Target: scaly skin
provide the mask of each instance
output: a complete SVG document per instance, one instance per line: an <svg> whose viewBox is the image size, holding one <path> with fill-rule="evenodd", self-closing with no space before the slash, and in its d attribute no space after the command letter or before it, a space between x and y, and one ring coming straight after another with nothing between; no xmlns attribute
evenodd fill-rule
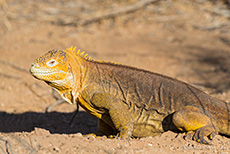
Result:
<svg viewBox="0 0 230 154"><path fill-rule="evenodd" d="M118 132L119 138L126 139L132 137L138 137L155 136L169 130L175 131L178 130L186 132L186 137L191 136L198 142L206 144L211 144L203 138L207 136L211 139L218 133L230 135L230 104L212 97L196 88L185 83L169 77L143 70L123 65L106 62L93 61L88 58L82 53L74 51L76 49L72 47L62 51L52 50L34 61L30 69L31 74L36 78L45 82L57 90L66 101L72 104L77 103L89 113L99 119L98 124L99 131L95 134L100 135L104 134L109 135Z"/></svg>

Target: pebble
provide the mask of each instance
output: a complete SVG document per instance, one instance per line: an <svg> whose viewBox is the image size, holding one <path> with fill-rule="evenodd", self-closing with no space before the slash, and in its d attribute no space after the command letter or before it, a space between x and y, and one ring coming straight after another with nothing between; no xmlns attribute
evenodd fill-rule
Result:
<svg viewBox="0 0 230 154"><path fill-rule="evenodd" d="M35 127L35 129L34 129L36 134L39 136L45 135L49 135L50 133L48 130L40 128Z"/></svg>
<svg viewBox="0 0 230 154"><path fill-rule="evenodd" d="M96 138L93 136L88 136L90 137L86 138L86 140L90 141L94 141Z"/></svg>
<svg viewBox="0 0 230 154"><path fill-rule="evenodd" d="M62 151L57 147L56 146L52 149L55 151L59 153L60 152Z"/></svg>
<svg viewBox="0 0 230 154"><path fill-rule="evenodd" d="M148 145L149 146L153 146L150 142Z"/></svg>
<svg viewBox="0 0 230 154"><path fill-rule="evenodd" d="M82 137L82 133L77 133L76 136L78 137Z"/></svg>

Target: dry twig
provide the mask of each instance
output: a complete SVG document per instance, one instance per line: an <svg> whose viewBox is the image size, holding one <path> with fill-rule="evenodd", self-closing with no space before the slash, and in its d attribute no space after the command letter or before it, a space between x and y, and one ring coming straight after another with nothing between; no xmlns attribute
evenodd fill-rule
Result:
<svg viewBox="0 0 230 154"><path fill-rule="evenodd" d="M66 101L62 99L57 100L54 104L52 104L46 108L46 112L50 112L52 108L60 104L66 103Z"/></svg>
<svg viewBox="0 0 230 154"><path fill-rule="evenodd" d="M57 96L54 89L52 89L52 95L57 101L53 104L52 104L46 108L46 112L50 112L52 108L60 104L65 103L67 102L63 99Z"/></svg>
<svg viewBox="0 0 230 154"><path fill-rule="evenodd" d="M4 74L0 72L0 76L10 79L22 80L21 79L20 77L10 75Z"/></svg>
<svg viewBox="0 0 230 154"><path fill-rule="evenodd" d="M70 126L71 125L74 119L78 113L79 111L79 105L80 104L76 103L77 108L71 118L69 122Z"/></svg>
<svg viewBox="0 0 230 154"><path fill-rule="evenodd" d="M52 89L52 95L57 101L53 104L49 106L46 108L46 112L50 112L52 108L60 104L67 103L64 99L60 98L57 96L56 97L55 91L56 90ZM74 119L78 113L79 111L79 105L80 104L76 103L77 108L73 114L69 122L70 126L71 125Z"/></svg>
<svg viewBox="0 0 230 154"><path fill-rule="evenodd" d="M13 138L19 143L28 151L30 151L30 154L35 153L33 152L37 152L36 149L33 148L32 145L31 145L24 140L21 139L13 135L14 136L10 136Z"/></svg>
<svg viewBox="0 0 230 154"><path fill-rule="evenodd" d="M14 154L13 149L12 151L11 145L8 140L6 140L0 137L0 140L5 142L5 146L6 152L8 154ZM5 153L2 147L1 148L3 151Z"/></svg>
<svg viewBox="0 0 230 154"><path fill-rule="evenodd" d="M14 69L25 73L28 73L28 70L25 69L15 65L16 64L13 64L3 60L0 60L0 63L5 65L9 66Z"/></svg>
<svg viewBox="0 0 230 154"><path fill-rule="evenodd" d="M216 25L211 26L213 25L210 26L206 26L208 27L202 26L204 27L194 25L193 27L196 29L208 31L213 31L219 29L226 28L230 28L230 24L220 24Z"/></svg>
<svg viewBox="0 0 230 154"><path fill-rule="evenodd" d="M3 12L3 15L1 17L3 21L3 22L6 27L8 31L12 29L12 26L7 16L8 11L7 13L8 9L9 10L6 0L0 0L0 7Z"/></svg>
<svg viewBox="0 0 230 154"><path fill-rule="evenodd" d="M6 154L6 153L2 147L0 145L0 148L4 154Z"/></svg>
<svg viewBox="0 0 230 154"><path fill-rule="evenodd" d="M144 7L146 7L146 6L159 1L161 0L142 0L133 5L124 7L124 8L118 10L112 11L108 11L110 12L103 15L96 17L94 17L88 20L82 21L84 22L73 21L69 23L66 23L62 21L59 21L57 24L65 26L83 26L98 22L99 22L104 19L109 19L114 18L118 16L135 12Z"/></svg>

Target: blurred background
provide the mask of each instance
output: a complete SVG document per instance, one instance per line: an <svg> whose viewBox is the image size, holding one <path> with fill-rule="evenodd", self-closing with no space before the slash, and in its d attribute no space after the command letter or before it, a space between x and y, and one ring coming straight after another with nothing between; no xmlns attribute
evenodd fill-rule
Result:
<svg viewBox="0 0 230 154"><path fill-rule="evenodd" d="M54 112L46 118L45 109L56 101L52 94L52 89L44 83L33 78L28 71L33 60L37 57L51 49L64 49L74 46L85 51L95 60L102 60L113 61L127 65L133 66L170 76L194 85L214 96L229 102L230 96L230 0L224 0L129 0L54 0L0 0L0 116L0 131L14 133L24 131L33 131L35 127L42 127L54 132L63 133L63 127L58 127L62 124L53 122L51 127L50 121L54 120L61 116L71 117L70 113L67 115L63 113L73 112L76 107L67 104L63 104L54 108ZM82 121L78 116L78 125L81 124L83 128L78 128L83 132L90 132L96 128L96 122L92 122L91 130L85 130L84 127L89 125L84 123L85 119L91 119L82 112L80 115L85 116ZM12 129L17 120L18 127ZM7 122L12 121L12 125ZM17 118L26 120L18 120ZM72 133L67 131L64 133Z"/></svg>

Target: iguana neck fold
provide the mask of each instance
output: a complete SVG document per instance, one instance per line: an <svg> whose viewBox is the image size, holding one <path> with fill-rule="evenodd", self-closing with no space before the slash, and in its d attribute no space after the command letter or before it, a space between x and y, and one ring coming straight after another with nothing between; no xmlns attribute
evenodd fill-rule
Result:
<svg viewBox="0 0 230 154"><path fill-rule="evenodd" d="M67 52L67 53L69 57L69 69L71 76L69 80L67 82L66 80L67 85L65 89L61 89L56 88L56 89L62 97L64 99L69 103L71 104L75 104L76 102L76 100L79 94L83 89L84 85L85 81L84 83L86 69L84 59L83 59L74 52Z"/></svg>

